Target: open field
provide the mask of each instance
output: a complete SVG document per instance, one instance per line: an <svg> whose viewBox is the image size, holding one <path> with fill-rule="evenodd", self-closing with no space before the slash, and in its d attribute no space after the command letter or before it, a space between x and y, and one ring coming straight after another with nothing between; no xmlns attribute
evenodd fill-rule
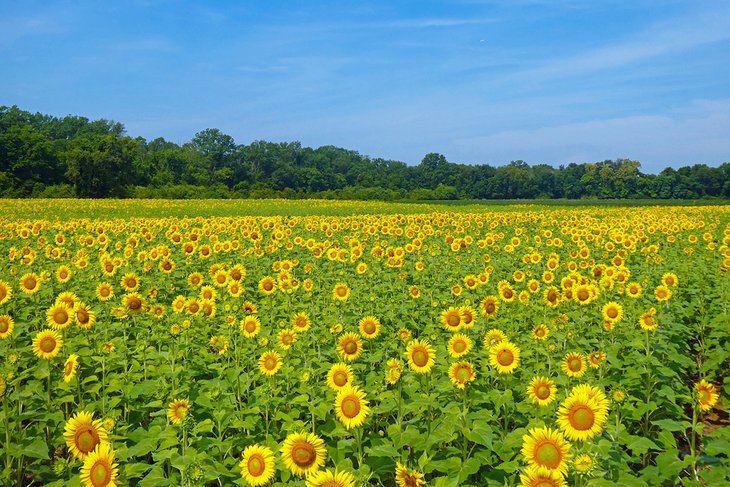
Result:
<svg viewBox="0 0 730 487"><path fill-rule="evenodd" d="M730 433L727 409L730 392L730 206L636 206L443 204L281 200L198 201L0 200L0 477L5 485L137 485L461 486L544 485L719 485L730 482Z"/></svg>

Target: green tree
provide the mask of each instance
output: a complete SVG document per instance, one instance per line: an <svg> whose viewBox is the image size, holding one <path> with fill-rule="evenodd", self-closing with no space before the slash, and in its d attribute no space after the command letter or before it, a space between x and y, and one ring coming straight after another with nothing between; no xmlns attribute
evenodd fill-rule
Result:
<svg viewBox="0 0 730 487"><path fill-rule="evenodd" d="M131 138L112 134L100 136L80 137L73 139L64 155L68 169L66 175L71 183L75 186L76 194L80 197L100 198L107 197L120 197L126 195L126 187L134 182L133 175L134 168L133 161L137 147L137 142Z"/></svg>

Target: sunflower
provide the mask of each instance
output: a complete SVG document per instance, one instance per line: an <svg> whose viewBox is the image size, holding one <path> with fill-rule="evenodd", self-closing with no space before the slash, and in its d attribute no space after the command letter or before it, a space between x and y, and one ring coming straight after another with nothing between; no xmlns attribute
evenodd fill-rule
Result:
<svg viewBox="0 0 730 487"><path fill-rule="evenodd" d="M106 282L101 282L97 287L96 291L96 295L98 300L104 302L108 301L113 298L114 294L112 285Z"/></svg>
<svg viewBox="0 0 730 487"><path fill-rule="evenodd" d="M675 287L678 285L679 281L677 275L673 273L666 273L662 276L661 281L664 286L671 287Z"/></svg>
<svg viewBox="0 0 730 487"><path fill-rule="evenodd" d="M447 347L449 355L453 358L459 358L467 354L471 350L472 346L472 341L467 335L463 334L454 334L450 339Z"/></svg>
<svg viewBox="0 0 730 487"><path fill-rule="evenodd" d="M83 411L75 414L66 422L64 430L64 439L69 450L74 457L80 460L84 460L89 454L93 452L98 445L104 443L109 443L109 436L102 424L102 420L93 420L93 413Z"/></svg>
<svg viewBox="0 0 730 487"><path fill-rule="evenodd" d="M396 464L395 477L396 483L398 487L422 487L426 485L423 474L414 469L408 469L406 465L402 464L398 461Z"/></svg>
<svg viewBox="0 0 730 487"><path fill-rule="evenodd" d="M573 465L575 472L580 474L584 474L588 473L592 471L594 466L594 460L590 455L586 454L580 454L573 459Z"/></svg>
<svg viewBox="0 0 730 487"><path fill-rule="evenodd" d="M448 374L451 381L456 387L463 390L467 384L475 379L476 375L473 364L467 361L453 363L448 370Z"/></svg>
<svg viewBox="0 0 730 487"><path fill-rule="evenodd" d="M20 282L20 287L21 291L27 294L33 294L37 292L40 288L41 281L39 276L33 273L26 273L21 277Z"/></svg>
<svg viewBox="0 0 730 487"><path fill-rule="evenodd" d="M407 358L410 369L420 374L426 374L430 372L435 362L435 351L426 340L413 339L407 345L405 354Z"/></svg>
<svg viewBox="0 0 730 487"><path fill-rule="evenodd" d="M462 315L459 309L455 307L449 307L449 308L441 312L440 318L442 324L445 329L451 332L455 332L459 331L462 327L463 323L462 319Z"/></svg>
<svg viewBox="0 0 730 487"><path fill-rule="evenodd" d="M656 300L660 302L668 301L672 295L672 291L668 287L664 285L660 285L655 289L654 293Z"/></svg>
<svg viewBox="0 0 730 487"><path fill-rule="evenodd" d="M255 316L249 315L244 318L240 323L239 328L240 332L247 338L254 338L258 335L261 330L261 324L259 318Z"/></svg>
<svg viewBox="0 0 730 487"><path fill-rule="evenodd" d="M32 346L34 354L40 358L50 360L58 355L63 345L63 340L60 334L53 330L45 330L37 333L33 341Z"/></svg>
<svg viewBox="0 0 730 487"><path fill-rule="evenodd" d="M337 349L338 351L345 361L350 362L354 361L362 352L363 345L360 335L352 332L348 332L341 336L338 342Z"/></svg>
<svg viewBox="0 0 730 487"><path fill-rule="evenodd" d="M546 288L543 294L543 302L548 306L552 308L556 307L560 304L561 298L560 292L558 290L555 286L551 286Z"/></svg>
<svg viewBox="0 0 730 487"><path fill-rule="evenodd" d="M244 302L244 303L242 308L247 315L256 314L258 310L258 309L256 304L249 301Z"/></svg>
<svg viewBox="0 0 730 487"><path fill-rule="evenodd" d="M131 293L136 291L139 289L140 285L139 277L134 273L129 273L122 276L121 284L126 293Z"/></svg>
<svg viewBox="0 0 730 487"><path fill-rule="evenodd" d="M521 487L567 487L568 485L565 481L563 475L556 470L552 470L542 467L530 467L525 468L525 472L520 474Z"/></svg>
<svg viewBox="0 0 730 487"><path fill-rule="evenodd" d="M281 355L277 352L272 350L268 350L261 355L258 362L258 366L261 373L268 376L272 376L277 373L282 366L282 362Z"/></svg>
<svg viewBox="0 0 730 487"><path fill-rule="evenodd" d="M483 340L484 345L486 348L490 348L504 341L508 341L505 333L498 329L492 329L485 333Z"/></svg>
<svg viewBox="0 0 730 487"><path fill-rule="evenodd" d="M543 324L539 324L541 325L538 325L533 329L532 334L533 338L537 340L544 340L548 337L550 333L549 328L545 325Z"/></svg>
<svg viewBox="0 0 730 487"><path fill-rule="evenodd" d="M543 467L553 471L557 471L563 475L567 475L568 469L568 461L570 454L571 445L565 439L561 432L548 427L534 428L529 430L529 435L524 435L521 453L529 465L535 467Z"/></svg>
<svg viewBox="0 0 730 487"><path fill-rule="evenodd" d="M597 296L597 288L589 284L581 284L576 286L573 293L573 298L578 304L582 305L586 305L591 303Z"/></svg>
<svg viewBox="0 0 730 487"><path fill-rule="evenodd" d="M264 295L268 296L272 294L276 291L276 280L270 276L265 276L259 281L258 286L259 291Z"/></svg>
<svg viewBox="0 0 730 487"><path fill-rule="evenodd" d="M419 288L415 285L413 285L409 287L409 294L413 299L417 299L421 296L421 292Z"/></svg>
<svg viewBox="0 0 730 487"><path fill-rule="evenodd" d="M5 339L11 336L14 330L14 326L15 324L13 318L9 315L2 315L0 318L0 339Z"/></svg>
<svg viewBox="0 0 730 487"><path fill-rule="evenodd" d="M504 302L508 303L513 302L517 295L514 290L511 286L507 281L501 281L498 285L498 292L499 296Z"/></svg>
<svg viewBox="0 0 730 487"><path fill-rule="evenodd" d="M73 311L76 323L79 328L84 329L89 329L95 324L96 320L96 315L93 310L89 308L85 303L79 302L76 306Z"/></svg>
<svg viewBox="0 0 730 487"><path fill-rule="evenodd" d="M592 368L599 368L601 364L606 358L607 355L606 352L591 352L588 357L588 362Z"/></svg>
<svg viewBox="0 0 730 487"><path fill-rule="evenodd" d="M630 282L632 283L627 284L625 288L626 295L631 298L635 299L640 297L642 293L642 288L640 284L635 282Z"/></svg>
<svg viewBox="0 0 730 487"><path fill-rule="evenodd" d="M397 335L399 339L403 342L407 342L411 337L411 331L406 328L401 328L397 331Z"/></svg>
<svg viewBox="0 0 730 487"><path fill-rule="evenodd" d="M306 487L356 487L355 479L351 473L344 471L338 471L324 470L312 474L306 478Z"/></svg>
<svg viewBox="0 0 730 487"><path fill-rule="evenodd" d="M532 403L541 406L546 406L553 402L556 398L557 392L557 388L554 382L549 378L541 376L537 376L532 379L527 389L528 396Z"/></svg>
<svg viewBox="0 0 730 487"><path fill-rule="evenodd" d="M335 411L338 418L348 430L361 426L370 412L369 402L366 398L366 394L356 386L352 386L348 384L338 391L335 401Z"/></svg>
<svg viewBox="0 0 730 487"><path fill-rule="evenodd" d="M242 454L242 459L239 464L242 470L241 473L243 480L249 485L253 487L262 486L267 484L273 479L276 469L273 451L268 446L255 444L245 448Z"/></svg>
<svg viewBox="0 0 730 487"><path fill-rule="evenodd" d="M585 373L587 369L584 355L579 352L569 352L564 358L561 364L562 370L570 377L581 377Z"/></svg>
<svg viewBox="0 0 730 487"><path fill-rule="evenodd" d="M277 336L277 342L280 348L284 350L288 350L298 338L296 334L293 330L285 329L279 332Z"/></svg>
<svg viewBox="0 0 730 487"><path fill-rule="evenodd" d="M326 458L326 450L324 440L313 433L300 432L289 434L285 440L281 449L282 459L286 467L290 470L292 474L301 477L308 476L316 472L325 464Z"/></svg>
<svg viewBox="0 0 730 487"><path fill-rule="evenodd" d="M510 342L505 340L491 347L489 350L490 357L489 358L491 366L496 369L499 374L510 374L518 367L520 360L520 351L518 347Z"/></svg>
<svg viewBox="0 0 730 487"><path fill-rule="evenodd" d="M401 361L396 358L392 358L387 361L386 366L386 382L391 385L397 384L401 376L403 371L403 367Z"/></svg>
<svg viewBox="0 0 730 487"><path fill-rule="evenodd" d="M476 318L476 313L474 309L470 306L461 306L459 310L462 320L462 325L464 329L470 329L474 327Z"/></svg>
<svg viewBox="0 0 730 487"><path fill-rule="evenodd" d="M229 278L234 281L239 282L246 279L247 274L247 270L244 266L240 264L236 264L229 270L228 275Z"/></svg>
<svg viewBox="0 0 730 487"><path fill-rule="evenodd" d="M487 296L481 301L480 308L482 313L486 318L490 318L495 317L499 309L499 301L497 297L493 296Z"/></svg>
<svg viewBox="0 0 730 487"><path fill-rule="evenodd" d="M344 363L336 363L331 366L327 376L327 384L332 390L339 391L351 383L354 376L353 370L351 366Z"/></svg>
<svg viewBox="0 0 730 487"><path fill-rule="evenodd" d="M347 300L350 296L351 292L349 286L345 283L337 283L334 287L332 293L333 298L339 301L343 302Z"/></svg>
<svg viewBox="0 0 730 487"><path fill-rule="evenodd" d="M0 280L0 305L4 304L11 299L13 294L12 289L5 281Z"/></svg>
<svg viewBox="0 0 730 487"><path fill-rule="evenodd" d="M72 273L68 266L62 265L57 268L55 275L57 280L61 283L65 283L69 281L72 277Z"/></svg>
<svg viewBox="0 0 730 487"><path fill-rule="evenodd" d="M620 321L623 316L623 307L619 303L613 302L609 302L604 305L602 309L603 320L609 321L613 323Z"/></svg>
<svg viewBox="0 0 730 487"><path fill-rule="evenodd" d="M303 312L300 312L293 316L291 321L292 325L296 331L301 333L305 332L310 329L311 325L311 320L307 314Z"/></svg>
<svg viewBox="0 0 730 487"><path fill-rule="evenodd" d="M568 439L572 441L583 441L591 439L600 434L607 419L608 411L608 401L602 392L589 387L575 387L563 402L558 412L557 423Z"/></svg>
<svg viewBox="0 0 730 487"><path fill-rule="evenodd" d="M86 457L80 471L80 479L85 487L116 487L118 478L118 466L115 462L115 452L108 443L101 443Z"/></svg>
<svg viewBox="0 0 730 487"><path fill-rule="evenodd" d="M63 380L67 383L71 381L75 377L79 364L79 356L76 354L71 354L66 361L64 365Z"/></svg>
<svg viewBox="0 0 730 487"><path fill-rule="evenodd" d="M655 308L651 307L648 311L641 316L639 320L639 324L642 329L646 331L653 331L657 329L658 324L655 318L656 312L657 312Z"/></svg>
<svg viewBox="0 0 730 487"><path fill-rule="evenodd" d="M190 403L188 399L175 399L168 405L167 416L172 423L177 425L181 424L187 415L190 408Z"/></svg>
<svg viewBox="0 0 730 487"><path fill-rule="evenodd" d="M719 397L719 395L714 384L703 379L699 383L695 384L695 390L697 394L697 400L701 411L707 411L712 409L715 405Z"/></svg>
<svg viewBox="0 0 730 487"><path fill-rule="evenodd" d="M360 334L366 339L373 339L377 337L380 333L381 329L381 325L379 320L377 317L370 315L371 316L366 316L359 321L359 326Z"/></svg>
<svg viewBox="0 0 730 487"><path fill-rule="evenodd" d="M126 308L129 314L135 314L140 313L143 311L145 303L143 298L137 293L126 294L123 298L123 303Z"/></svg>
<svg viewBox="0 0 730 487"><path fill-rule="evenodd" d="M236 298L241 296L245 290L242 284L238 281L232 280L229 284L227 289L229 296Z"/></svg>
<svg viewBox="0 0 730 487"><path fill-rule="evenodd" d="M202 285L204 279L202 274L199 272L194 272L190 274L189 274L187 278L187 282L190 287L195 288L196 288Z"/></svg>

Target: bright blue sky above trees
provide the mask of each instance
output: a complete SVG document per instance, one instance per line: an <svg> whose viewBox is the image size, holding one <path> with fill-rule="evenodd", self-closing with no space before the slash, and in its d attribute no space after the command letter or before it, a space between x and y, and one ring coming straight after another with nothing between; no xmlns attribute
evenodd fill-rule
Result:
<svg viewBox="0 0 730 487"><path fill-rule="evenodd" d="M305 146L335 145L369 155L417 164L427 152L442 152L450 162L501 165L516 159L553 165L627 157L641 161L644 173L695 163L714 165L730 160L730 1L723 0L481 0L397 2L326 1L310 2L170 1L47 1L0 2L0 103L59 116L70 114L124 122L128 135L187 142L202 128L217 127L243 145L259 139L277 142L299 140Z"/></svg>

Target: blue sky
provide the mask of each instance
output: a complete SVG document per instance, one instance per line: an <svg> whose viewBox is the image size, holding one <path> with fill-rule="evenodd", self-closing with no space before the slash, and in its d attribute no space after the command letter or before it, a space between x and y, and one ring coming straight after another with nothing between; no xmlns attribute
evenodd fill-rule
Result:
<svg viewBox="0 0 730 487"><path fill-rule="evenodd" d="M597 0L329 1L308 2L230 1L0 1L0 103L59 116L70 114L121 121L131 136L162 137L180 144L190 140L199 129L217 127L243 145L255 140L300 141L304 146L336 145L368 155L417 164L427 152L442 152L451 162L501 165L515 159L555 165L627 157L641 161L644 173L700 162L715 166L730 158L730 0Z"/></svg>

